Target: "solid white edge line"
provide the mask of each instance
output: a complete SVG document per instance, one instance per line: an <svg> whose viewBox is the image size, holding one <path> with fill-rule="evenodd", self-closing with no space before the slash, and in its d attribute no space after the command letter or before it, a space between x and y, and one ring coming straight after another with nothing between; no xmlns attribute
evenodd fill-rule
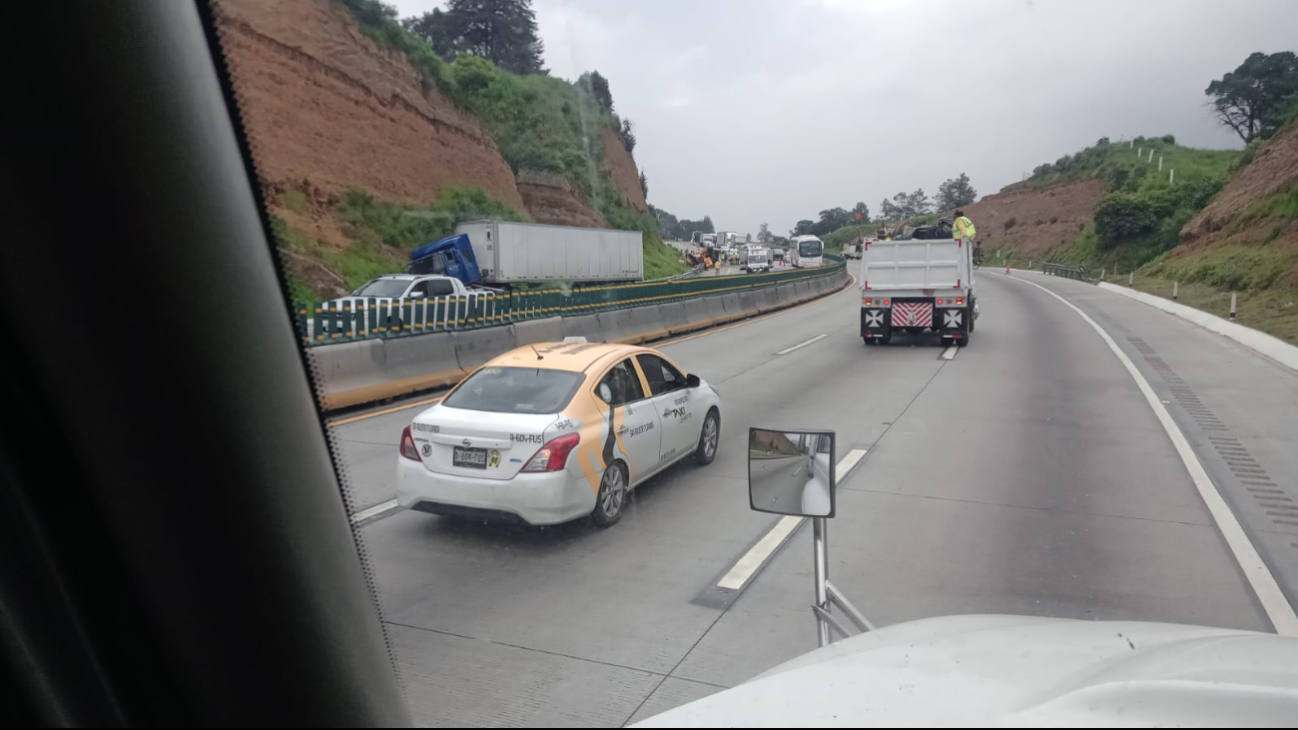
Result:
<svg viewBox="0 0 1298 730"><path fill-rule="evenodd" d="M350 521L354 523L360 522L390 510L395 509L398 505L398 500L394 498L361 511L351 516Z"/></svg>
<svg viewBox="0 0 1298 730"><path fill-rule="evenodd" d="M742 556L717 584L718 587L731 590L737 590L743 586L771 555L806 518L791 515L783 517L751 548ZM867 449L853 449L835 467L836 481L849 472L867 453Z"/></svg>
<svg viewBox="0 0 1298 730"><path fill-rule="evenodd" d="M953 360L957 353L959 348L953 344L945 350L942 354L942 359L949 361Z"/></svg>
<svg viewBox="0 0 1298 730"><path fill-rule="evenodd" d="M1289 636L1298 635L1298 616L1280 588L1274 576L1270 571L1197 457L1188 441L1150 385L1131 360L1117 345L1107 332L1083 311L1060 295L1039 284L1021 279L1015 280L1041 289L1071 308L1097 332L1128 371L1171 440L1199 493L1278 634Z"/></svg>
<svg viewBox="0 0 1298 730"><path fill-rule="evenodd" d="M777 352L776 355L784 355L810 345L829 336L826 334L821 334L804 342Z"/></svg>

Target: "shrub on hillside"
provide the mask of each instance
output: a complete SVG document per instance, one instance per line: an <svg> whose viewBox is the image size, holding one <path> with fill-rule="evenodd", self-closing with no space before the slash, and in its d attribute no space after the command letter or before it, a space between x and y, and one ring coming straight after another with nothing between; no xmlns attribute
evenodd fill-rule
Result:
<svg viewBox="0 0 1298 730"><path fill-rule="evenodd" d="M1004 221L1003 227L1007 231L1014 227L1017 223L1017 217L1010 217Z"/></svg>
<svg viewBox="0 0 1298 730"><path fill-rule="evenodd" d="M1103 195L1095 213L1095 227L1102 248L1112 248L1122 240L1154 230L1159 223L1153 205L1144 196L1120 192L1114 192Z"/></svg>
<svg viewBox="0 0 1298 730"><path fill-rule="evenodd" d="M456 223L466 220L492 218L516 221L528 221L528 217L507 204L493 198L480 188L445 186L439 191L437 199L424 209L408 205L379 200L365 190L358 188L350 189L334 206L339 218L346 224L349 237L360 242L379 243L402 250L408 250L451 234Z"/></svg>
<svg viewBox="0 0 1298 730"><path fill-rule="evenodd" d="M404 52L410 62L428 82L436 85L444 91L454 95L453 85L448 76L445 62L430 45L403 28L397 18L396 9L378 0L338 0L349 9L357 21L362 33L379 45Z"/></svg>
<svg viewBox="0 0 1298 730"><path fill-rule="evenodd" d="M1172 145L1176 144L1176 140L1173 134L1168 134L1161 137L1161 141L1167 144Z"/></svg>

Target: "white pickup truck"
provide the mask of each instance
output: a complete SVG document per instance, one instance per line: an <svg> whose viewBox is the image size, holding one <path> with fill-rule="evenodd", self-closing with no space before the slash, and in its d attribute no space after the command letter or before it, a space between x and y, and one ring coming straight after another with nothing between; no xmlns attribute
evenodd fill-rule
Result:
<svg viewBox="0 0 1298 730"><path fill-rule="evenodd" d="M898 330L914 335L930 330L940 335L943 345L967 346L974 329L977 311L971 242L960 239L929 239L925 240L876 240L863 246L860 270L862 293L860 316L860 332L866 344L887 345Z"/></svg>
<svg viewBox="0 0 1298 730"><path fill-rule="evenodd" d="M395 301L418 300L447 296L464 296L478 290L470 290L459 278L437 275L391 274L381 276L371 280L348 295L326 303L340 307L350 302L353 307L362 304L384 304Z"/></svg>

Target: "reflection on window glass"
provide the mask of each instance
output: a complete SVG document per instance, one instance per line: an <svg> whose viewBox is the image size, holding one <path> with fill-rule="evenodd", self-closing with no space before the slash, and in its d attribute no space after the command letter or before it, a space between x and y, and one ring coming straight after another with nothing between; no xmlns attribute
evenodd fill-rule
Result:
<svg viewBox="0 0 1298 730"><path fill-rule="evenodd" d="M630 359L621 362L614 366L601 382L601 388L597 389L599 396L611 405L621 405L644 398L644 392Z"/></svg>
<svg viewBox="0 0 1298 730"><path fill-rule="evenodd" d="M551 369L498 367L481 369L457 388L444 402L447 407L484 411L515 413L555 413L566 405L579 382L584 379L581 374Z"/></svg>
<svg viewBox="0 0 1298 730"><path fill-rule="evenodd" d="M378 279L369 283L353 292L353 296L391 298L399 297L404 294L410 282L406 280Z"/></svg>

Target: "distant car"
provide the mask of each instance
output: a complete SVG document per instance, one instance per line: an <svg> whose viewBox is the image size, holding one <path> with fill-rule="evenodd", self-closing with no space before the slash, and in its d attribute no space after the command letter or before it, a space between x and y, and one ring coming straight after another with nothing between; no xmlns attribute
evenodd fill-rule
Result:
<svg viewBox="0 0 1298 730"><path fill-rule="evenodd" d="M485 364L457 386L440 403L420 413L402 433L397 462L397 497L401 505L434 514L483 518L519 518L532 525L556 524L588 516L596 526L606 527L618 521L630 490L674 463L691 456L700 464L711 464L718 450L721 419L719 396L713 388L657 350L626 345L590 343L583 340L522 346Z"/></svg>

